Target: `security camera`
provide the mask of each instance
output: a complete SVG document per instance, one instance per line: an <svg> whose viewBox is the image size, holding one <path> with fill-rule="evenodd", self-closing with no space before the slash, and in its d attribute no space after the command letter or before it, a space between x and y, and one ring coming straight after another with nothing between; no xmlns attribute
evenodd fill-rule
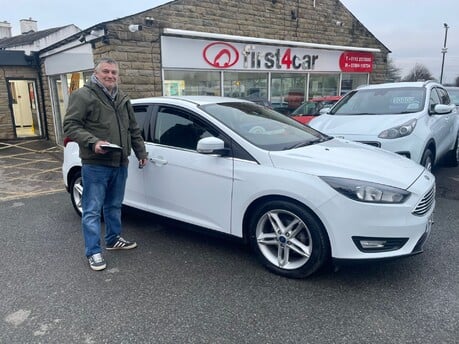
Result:
<svg viewBox="0 0 459 344"><path fill-rule="evenodd" d="M81 35L78 40L82 43L84 43L86 40L84 35Z"/></svg>
<svg viewBox="0 0 459 344"><path fill-rule="evenodd" d="M130 32L134 32L141 31L142 29L142 25L140 25L132 24L128 26L128 28Z"/></svg>

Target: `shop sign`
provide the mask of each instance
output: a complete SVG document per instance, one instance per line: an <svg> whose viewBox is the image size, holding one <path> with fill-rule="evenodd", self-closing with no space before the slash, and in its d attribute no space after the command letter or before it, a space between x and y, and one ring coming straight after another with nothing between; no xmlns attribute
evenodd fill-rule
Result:
<svg viewBox="0 0 459 344"><path fill-rule="evenodd" d="M223 70L272 71L303 72L311 71L320 72L332 72L347 71L351 69L355 72L366 72L372 69L373 54L354 52L345 52L337 50L314 49L299 47L279 46L222 41L212 41L200 39L193 39L178 37L162 36L162 64L164 68L189 68Z"/></svg>
<svg viewBox="0 0 459 344"><path fill-rule="evenodd" d="M346 72L356 72L367 73L372 72L373 67L374 57L372 53L362 52L343 52L340 57L339 62L340 67L341 71Z"/></svg>

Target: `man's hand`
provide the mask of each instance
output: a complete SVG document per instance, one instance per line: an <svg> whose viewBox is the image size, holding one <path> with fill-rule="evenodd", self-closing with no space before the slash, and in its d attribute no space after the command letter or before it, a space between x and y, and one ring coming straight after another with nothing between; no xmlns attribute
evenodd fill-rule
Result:
<svg viewBox="0 0 459 344"><path fill-rule="evenodd" d="M99 142L98 140L94 146L94 152L97 154L105 154L109 151L104 150L101 146L101 145L106 144L111 144L107 141L101 140Z"/></svg>
<svg viewBox="0 0 459 344"><path fill-rule="evenodd" d="M139 164L138 166L140 169L144 167L144 165L145 167L147 163L147 159L141 159L139 160Z"/></svg>

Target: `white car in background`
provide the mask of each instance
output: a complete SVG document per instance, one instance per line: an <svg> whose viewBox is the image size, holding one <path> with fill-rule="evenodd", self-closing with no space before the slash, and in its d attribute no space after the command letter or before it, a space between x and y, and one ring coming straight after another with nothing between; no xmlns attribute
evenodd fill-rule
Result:
<svg viewBox="0 0 459 344"><path fill-rule="evenodd" d="M369 85L358 88L348 93L343 99L327 112L312 120L309 125L314 128L329 135L371 145L403 155L421 164L430 170L442 160L448 166L458 166L457 153L459 130L459 117L455 104L451 102L447 92L442 85L431 81L425 82L405 82Z"/></svg>
<svg viewBox="0 0 459 344"><path fill-rule="evenodd" d="M133 155L130 162L124 204L138 209L241 238L250 243L256 255L269 270L284 276L297 278L309 276L331 260L374 260L412 255L421 252L430 231L435 203L435 180L433 175L423 167L404 157L372 147L329 137L270 109L245 100L217 97L160 97L132 100L133 107L149 153L149 164L140 170ZM83 190L78 144L66 141L64 152L63 177L76 211L81 215L81 197Z"/></svg>
<svg viewBox="0 0 459 344"><path fill-rule="evenodd" d="M445 90L446 89L451 100L451 102L455 104L457 109L459 110L459 87L455 86L445 86Z"/></svg>

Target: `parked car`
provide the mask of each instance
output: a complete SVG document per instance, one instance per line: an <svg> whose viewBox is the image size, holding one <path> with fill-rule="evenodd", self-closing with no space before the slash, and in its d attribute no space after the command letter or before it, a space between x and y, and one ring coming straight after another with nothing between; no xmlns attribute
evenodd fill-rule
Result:
<svg viewBox="0 0 459 344"><path fill-rule="evenodd" d="M309 122L310 126L329 135L364 143L385 149L407 157L423 165L429 170L442 160L449 166L457 166L457 153L459 126L459 118L457 110L444 87L436 82L429 81L425 82L408 82L390 83L364 86L350 92L327 113L315 118Z"/></svg>
<svg viewBox="0 0 459 344"><path fill-rule="evenodd" d="M139 209L237 237L249 242L259 260L271 271L284 276L297 278L309 276L333 259L338 260L374 260L412 255L420 252L431 228L431 218L435 205L435 180L433 175L420 165L398 155L372 147L330 137L272 110L248 101L233 98L192 96L148 98L133 100L133 107L149 153L149 164L140 170L133 155L130 162L124 204ZM78 144L66 141L63 165L63 178L75 210L81 215L81 197L83 190Z"/></svg>
<svg viewBox="0 0 459 344"><path fill-rule="evenodd" d="M307 124L313 118L321 114L320 110L327 107L332 107L336 102L342 98L342 96L325 96L323 97L319 97L313 98L308 101L303 103L290 114L292 118L303 124Z"/></svg>
<svg viewBox="0 0 459 344"><path fill-rule="evenodd" d="M272 108L272 106L271 102L267 99L263 97L251 96L243 98L242 99L248 100L254 103L270 108Z"/></svg>
<svg viewBox="0 0 459 344"><path fill-rule="evenodd" d="M449 96L451 100L456 106L459 110L459 87L458 87L449 86L444 88L448 91Z"/></svg>

